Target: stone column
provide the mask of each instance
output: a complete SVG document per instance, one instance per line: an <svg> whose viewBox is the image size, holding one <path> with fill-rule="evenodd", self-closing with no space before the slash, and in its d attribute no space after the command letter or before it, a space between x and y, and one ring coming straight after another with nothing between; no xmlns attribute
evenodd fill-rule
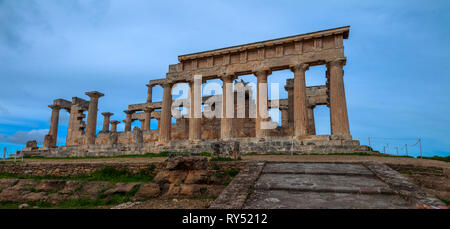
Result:
<svg viewBox="0 0 450 229"><path fill-rule="evenodd" d="M144 109L145 115L145 117L144 122L142 127L143 129L141 130L145 131L149 131L150 130L151 118L151 114L153 111L154 110L150 108L146 108Z"/></svg>
<svg viewBox="0 0 450 229"><path fill-rule="evenodd" d="M257 108L256 117L256 138L263 138L268 136L268 130L263 127L263 122L267 121L269 120L268 105L268 91L267 78L270 73L270 71L266 70L262 70L254 73L254 74L257 78L257 103L256 110Z"/></svg>
<svg viewBox="0 0 450 229"><path fill-rule="evenodd" d="M110 121L110 117L114 114L109 112L105 112L101 114L104 116L103 124L103 127L102 132L106 132L105 133L109 132Z"/></svg>
<svg viewBox="0 0 450 229"><path fill-rule="evenodd" d="M311 135L316 135L315 125L314 112L314 106L308 106L307 110L308 118L308 134Z"/></svg>
<svg viewBox="0 0 450 229"><path fill-rule="evenodd" d="M347 110L343 77L343 67L346 63L346 58L342 58L329 62L327 65L329 77L329 89L330 111L331 134L340 136L348 138L351 138L349 127L348 115Z"/></svg>
<svg viewBox="0 0 450 229"><path fill-rule="evenodd" d="M280 108L281 112L282 126L287 128L288 126L289 128L289 116L288 118L289 114L288 109L284 108Z"/></svg>
<svg viewBox="0 0 450 229"><path fill-rule="evenodd" d="M190 100L190 108L189 112L190 116L189 121L189 140L192 141L196 141L201 140L201 123L202 113L201 109L202 105L201 90L202 82L201 78L199 79L195 79L194 77L194 80L189 82L190 90L189 88L190 94L189 96Z"/></svg>
<svg viewBox="0 0 450 229"><path fill-rule="evenodd" d="M51 120L50 128L49 133L52 137L52 146L56 146L57 140L58 129L59 121L59 116L61 107L57 105L50 105L48 106L52 109Z"/></svg>
<svg viewBox="0 0 450 229"><path fill-rule="evenodd" d="M294 111L293 113L294 105L294 92L293 83L294 79L289 79L286 82L286 84L285 88L288 93L288 122L293 128L294 118Z"/></svg>
<svg viewBox="0 0 450 229"><path fill-rule="evenodd" d="M232 125L234 116L234 112L233 85L232 83L236 76L232 75L226 75L221 78L223 82L222 91L223 89L222 98L222 105L221 128L221 135L220 135L222 140L229 140L233 137L232 134Z"/></svg>
<svg viewBox="0 0 450 229"><path fill-rule="evenodd" d="M297 138L307 135L308 126L307 105L306 88L305 75L305 71L309 69L309 64L299 64L290 68L294 74L294 101L293 99L294 107L293 113L294 115L294 136Z"/></svg>
<svg viewBox="0 0 450 229"><path fill-rule="evenodd" d="M163 97L161 113L160 121L159 126L159 143L161 144L165 144L169 142L171 138L171 120L172 92L172 88L173 84L171 83L167 83L167 82L162 85L163 89Z"/></svg>
<svg viewBox="0 0 450 229"><path fill-rule="evenodd" d="M86 128L85 145L94 144L95 144L96 134L97 117L98 107L98 99L103 96L105 95L101 93L95 91L93 92L86 92L85 94L89 96L90 98L89 104L88 111L87 123Z"/></svg>
<svg viewBox="0 0 450 229"><path fill-rule="evenodd" d="M149 84L145 85L148 87L147 99L147 103L152 103L152 90L154 85Z"/></svg>
<svg viewBox="0 0 450 229"><path fill-rule="evenodd" d="M117 132L117 126L120 122L116 120L110 122L111 124L111 132L113 133Z"/></svg>
<svg viewBox="0 0 450 229"><path fill-rule="evenodd" d="M131 130L132 120L133 122L132 118L132 115L134 112L135 111L125 110L124 113L126 113L125 126L124 132L130 132Z"/></svg>

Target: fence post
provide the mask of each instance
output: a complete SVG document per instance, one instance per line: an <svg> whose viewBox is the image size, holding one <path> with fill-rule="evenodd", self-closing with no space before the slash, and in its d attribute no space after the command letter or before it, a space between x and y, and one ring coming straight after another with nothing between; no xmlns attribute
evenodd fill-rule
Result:
<svg viewBox="0 0 450 229"><path fill-rule="evenodd" d="M369 136L368 138L368 144L370 148L371 146L371 141Z"/></svg>
<svg viewBox="0 0 450 229"><path fill-rule="evenodd" d="M419 142L420 152L420 157L422 160L422 142L421 138L419 138Z"/></svg>
<svg viewBox="0 0 450 229"><path fill-rule="evenodd" d="M405 144L406 156L408 156L408 151L407 144Z"/></svg>
<svg viewBox="0 0 450 229"><path fill-rule="evenodd" d="M7 149L8 148L4 147L3 160L6 160L6 155Z"/></svg>

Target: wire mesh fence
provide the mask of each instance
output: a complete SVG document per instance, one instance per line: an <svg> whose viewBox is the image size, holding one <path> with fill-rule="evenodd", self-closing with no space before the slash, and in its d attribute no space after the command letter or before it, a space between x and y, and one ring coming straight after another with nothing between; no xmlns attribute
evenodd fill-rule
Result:
<svg viewBox="0 0 450 229"><path fill-rule="evenodd" d="M400 156L422 157L422 138L396 138L374 137L368 137L368 144L372 149L381 153L386 154Z"/></svg>

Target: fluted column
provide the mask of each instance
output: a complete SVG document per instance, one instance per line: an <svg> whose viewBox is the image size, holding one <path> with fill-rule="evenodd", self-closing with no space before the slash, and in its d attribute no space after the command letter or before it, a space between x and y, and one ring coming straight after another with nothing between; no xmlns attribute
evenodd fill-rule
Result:
<svg viewBox="0 0 450 229"><path fill-rule="evenodd" d="M315 125L314 110L314 106L309 106L307 107L308 121L308 134L310 135L314 135L316 134Z"/></svg>
<svg viewBox="0 0 450 229"><path fill-rule="evenodd" d="M267 136L268 136L268 130L264 128L263 123L264 122L269 120L268 105L268 89L267 80L268 76L271 72L267 70L263 70L259 71L253 73L257 78L257 108L256 106L257 111L256 120L256 137L259 138L263 138Z"/></svg>
<svg viewBox="0 0 450 229"><path fill-rule="evenodd" d="M148 87L147 98L147 103L152 103L152 90L154 85L150 84L145 85Z"/></svg>
<svg viewBox="0 0 450 229"><path fill-rule="evenodd" d="M163 89L163 97L161 113L159 128L159 142L163 144L167 143L170 141L171 135L171 117L172 95L172 88L173 84L171 83L165 83L162 85Z"/></svg>
<svg viewBox="0 0 450 229"><path fill-rule="evenodd" d="M96 91L92 92L86 92L85 94L90 97L88 112L87 123L86 128L85 145L94 144L95 144L96 134L97 117L98 107L98 99L103 96L105 95L101 93Z"/></svg>
<svg viewBox="0 0 450 229"><path fill-rule="evenodd" d="M288 127L289 125L289 114L288 109L284 108L280 108L281 112L282 126L284 127Z"/></svg>
<svg viewBox="0 0 450 229"><path fill-rule="evenodd" d="M105 112L101 114L104 116L103 124L103 127L102 132L109 132L110 121L110 117L114 114L109 112Z"/></svg>
<svg viewBox="0 0 450 229"><path fill-rule="evenodd" d="M190 90L190 97L189 95L190 101L190 109L189 114L190 112L189 125L189 140L193 141L197 141L201 139L201 124L202 112L201 108L202 104L201 92L202 80L201 78L195 78L194 76L194 80L189 82Z"/></svg>
<svg viewBox="0 0 450 229"><path fill-rule="evenodd" d="M223 82L222 91L223 89L222 96L222 105L221 128L221 139L224 140L228 140L232 138L232 123L234 116L234 100L233 85L232 83L236 76L232 75L226 75L221 78Z"/></svg>
<svg viewBox="0 0 450 229"><path fill-rule="evenodd" d="M149 131L150 129L151 118L151 114L153 111L154 110L150 108L146 108L145 110L144 108L145 116L144 123L142 127L143 129L141 130L145 131Z"/></svg>
<svg viewBox="0 0 450 229"><path fill-rule="evenodd" d="M342 58L329 62L327 65L329 77L329 86L330 108L331 135L338 135L344 137L351 138L349 127L348 115L347 110L345 93L343 77L343 67L346 63L346 58Z"/></svg>
<svg viewBox="0 0 450 229"><path fill-rule="evenodd" d="M294 116L294 136L297 138L305 136L308 134L308 126L307 105L306 88L305 75L305 71L309 69L309 64L299 64L290 68L294 74L294 112L293 110Z"/></svg>
<svg viewBox="0 0 450 229"><path fill-rule="evenodd" d="M60 106L56 105L49 105L48 107L52 109L51 120L49 134L51 137L51 142L47 143L50 144L46 147L55 147L57 142L57 138L59 121L59 116L61 108Z"/></svg>
<svg viewBox="0 0 450 229"><path fill-rule="evenodd" d="M113 133L117 132L117 126L120 122L116 120L110 122L111 124L111 132Z"/></svg>
<svg viewBox="0 0 450 229"><path fill-rule="evenodd" d="M287 109L288 114L287 119L288 119L288 123L293 127L294 119L294 111L293 113L294 107L294 95L293 80L295 79L289 79L286 81L286 85L285 88L288 93L288 111Z"/></svg>
<svg viewBox="0 0 450 229"><path fill-rule="evenodd" d="M124 131L126 132L130 132L131 131L132 121L133 121L132 119L132 115L134 112L135 111L125 110L124 112L126 115L125 123L125 127Z"/></svg>

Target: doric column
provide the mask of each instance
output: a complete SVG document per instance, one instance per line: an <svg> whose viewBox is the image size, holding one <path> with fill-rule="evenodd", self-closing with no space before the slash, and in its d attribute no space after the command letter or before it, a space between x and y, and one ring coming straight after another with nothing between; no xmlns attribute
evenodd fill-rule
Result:
<svg viewBox="0 0 450 229"><path fill-rule="evenodd" d="M294 116L294 136L297 138L307 135L308 126L307 105L306 88L305 75L305 71L309 69L309 64L298 64L290 68L294 74L294 97L293 102L294 108L293 112Z"/></svg>
<svg viewBox="0 0 450 229"><path fill-rule="evenodd" d="M190 108L189 112L190 116L189 121L189 140L193 141L197 141L201 139L201 131L202 105L201 90L202 82L201 78L196 78L194 77L193 81L189 82L190 89L189 87L190 96L189 94L190 102Z"/></svg>
<svg viewBox="0 0 450 229"><path fill-rule="evenodd" d="M162 144L168 143L169 140L170 142L171 134L171 117L172 95L172 88L173 84L171 83L167 83L167 82L162 85L163 89L163 97L161 113L159 128L159 142Z"/></svg>
<svg viewBox="0 0 450 229"><path fill-rule="evenodd" d="M314 106L308 106L307 110L308 118L308 134L311 135L315 135L316 133L315 127L314 110Z"/></svg>
<svg viewBox="0 0 450 229"><path fill-rule="evenodd" d="M221 128L221 139L224 140L228 140L232 138L232 123L234 116L234 100L233 85L232 83L236 76L232 75L227 75L222 77L221 78L223 82L222 91L223 89L222 96L222 105Z"/></svg>
<svg viewBox="0 0 450 229"><path fill-rule="evenodd" d="M98 107L98 99L103 96L105 95L99 92L94 91L92 92L86 92L85 94L90 97L89 105L88 110L87 124L86 128L85 145L94 144L95 144L96 134L97 117Z"/></svg>
<svg viewBox="0 0 450 229"><path fill-rule="evenodd" d="M130 132L131 130L132 120L133 122L132 117L132 113L133 115L134 111L126 110L123 112L126 113L125 126L125 127L124 131L126 132Z"/></svg>
<svg viewBox="0 0 450 229"><path fill-rule="evenodd" d="M294 83L294 79L289 79L286 81L286 85L285 88L288 93L288 122L293 128L294 119L294 115L293 111L294 107L294 89L293 85Z"/></svg>
<svg viewBox="0 0 450 229"><path fill-rule="evenodd" d="M260 71L254 72L254 74L257 78L257 108L256 106L257 111L256 120L256 137L259 138L263 138L267 136L268 135L268 131L262 126L264 122L269 120L268 105L268 88L267 81L268 75L272 73L268 70L262 70Z"/></svg>
<svg viewBox="0 0 450 229"><path fill-rule="evenodd" d="M151 114L153 111L154 110L150 108L146 108L144 109L145 117L144 122L142 127L143 129L141 130L145 131L149 131L150 130Z"/></svg>
<svg viewBox="0 0 450 229"><path fill-rule="evenodd" d="M111 124L111 132L113 133L117 132L117 126L120 122L116 120L110 122Z"/></svg>
<svg viewBox="0 0 450 229"><path fill-rule="evenodd" d="M329 89L330 111L331 135L338 135L344 137L351 138L349 127L348 115L347 110L345 93L343 77L343 67L346 63L346 58L342 58L329 62L327 65L329 77Z"/></svg>
<svg viewBox="0 0 450 229"><path fill-rule="evenodd" d="M109 132L110 121L110 117L114 114L109 112L105 112L101 114L104 116L103 124L103 127L102 132Z"/></svg>
<svg viewBox="0 0 450 229"><path fill-rule="evenodd" d="M145 85L148 87L147 99L147 103L152 103L152 90L154 85L149 84Z"/></svg>
<svg viewBox="0 0 450 229"><path fill-rule="evenodd" d="M289 125L289 119L288 115L289 117L288 109L284 108L280 108L281 112L282 126L284 127L288 127Z"/></svg>
<svg viewBox="0 0 450 229"><path fill-rule="evenodd" d="M60 110L61 110L61 107L57 105L49 105L48 107L52 109L51 120L49 134L51 137L51 141L47 147L55 147L57 142L58 127Z"/></svg>

